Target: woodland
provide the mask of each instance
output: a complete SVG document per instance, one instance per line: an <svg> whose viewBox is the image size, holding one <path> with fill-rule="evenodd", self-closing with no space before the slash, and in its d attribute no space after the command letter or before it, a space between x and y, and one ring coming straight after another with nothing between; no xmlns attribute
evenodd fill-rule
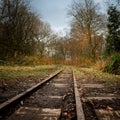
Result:
<svg viewBox="0 0 120 120"><path fill-rule="evenodd" d="M11 65L21 65L19 66L26 65L50 65L54 64L59 65L70 65L82 67L93 67L100 70L111 73L120 75L120 0L110 0L106 2L107 10L107 14L103 14L99 9L99 5L92 0L85 0L77 2L73 2L68 11L68 15L72 17L70 33L66 33L65 37L53 32L49 24L43 21L37 13L33 12L30 5L30 1L24 0L0 0L0 65L4 66Z"/></svg>

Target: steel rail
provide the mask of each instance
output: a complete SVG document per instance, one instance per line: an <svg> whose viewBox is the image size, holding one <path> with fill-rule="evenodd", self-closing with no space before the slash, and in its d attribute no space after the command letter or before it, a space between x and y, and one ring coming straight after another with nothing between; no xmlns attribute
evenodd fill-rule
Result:
<svg viewBox="0 0 120 120"><path fill-rule="evenodd" d="M75 98L76 104L76 108L77 120L85 120L85 118L82 106L82 102L81 102L78 90L76 80L74 73L74 72L73 70L73 74L74 88Z"/></svg>

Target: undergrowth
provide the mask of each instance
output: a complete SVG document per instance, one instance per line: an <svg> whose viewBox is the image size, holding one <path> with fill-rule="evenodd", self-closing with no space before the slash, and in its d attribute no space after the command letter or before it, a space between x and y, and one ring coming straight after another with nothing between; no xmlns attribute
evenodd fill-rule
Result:
<svg viewBox="0 0 120 120"><path fill-rule="evenodd" d="M107 72L120 75L120 54L118 53L112 55L111 56L108 61L106 65L105 64L105 68L104 71Z"/></svg>
<svg viewBox="0 0 120 120"><path fill-rule="evenodd" d="M3 78L7 79L8 78L15 78L22 77L35 76L39 76L46 75L50 72L52 72L52 70L57 70L58 66L52 65L41 65L37 66L0 66L0 78L2 79Z"/></svg>
<svg viewBox="0 0 120 120"><path fill-rule="evenodd" d="M120 75L116 75L104 72L100 71L101 70L96 70L93 68L74 68L75 75L78 77L82 78L83 79L88 79L86 80L93 79L91 80L95 81L107 84L112 84L110 85L115 84L116 84L120 85Z"/></svg>

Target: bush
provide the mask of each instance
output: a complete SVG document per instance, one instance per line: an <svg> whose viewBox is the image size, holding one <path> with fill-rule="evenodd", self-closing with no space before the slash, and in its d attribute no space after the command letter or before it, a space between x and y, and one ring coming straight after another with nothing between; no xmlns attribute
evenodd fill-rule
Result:
<svg viewBox="0 0 120 120"><path fill-rule="evenodd" d="M102 59L98 59L100 60L97 60L93 67L98 70L104 70L105 66L105 61Z"/></svg>
<svg viewBox="0 0 120 120"><path fill-rule="evenodd" d="M115 74L119 74L120 76L120 54L118 53L112 55L111 56L106 65L105 64L105 68L104 71L107 72Z"/></svg>
<svg viewBox="0 0 120 120"><path fill-rule="evenodd" d="M23 57L20 57L16 59L16 64L23 65L34 65L39 64L40 59L38 57L34 56L27 56Z"/></svg>

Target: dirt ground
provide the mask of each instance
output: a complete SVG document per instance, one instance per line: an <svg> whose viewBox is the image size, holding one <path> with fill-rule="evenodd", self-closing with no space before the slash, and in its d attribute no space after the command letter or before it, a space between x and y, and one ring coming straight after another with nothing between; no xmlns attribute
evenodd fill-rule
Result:
<svg viewBox="0 0 120 120"><path fill-rule="evenodd" d="M102 77L102 74L96 73L92 71L91 73L90 71L83 69L79 69L80 74L78 75L77 76L77 81L79 92L79 93L81 97L82 102L86 120L97 120L98 118L98 116L100 120L102 120L106 117L102 115L100 117L100 112L102 111L103 113L101 114L105 114L107 119L112 120L118 120L120 116L119 112L120 110L120 80L113 80L115 81L110 80L108 81L106 80L111 78L106 76ZM114 112L115 110L116 112L115 114ZM111 113L111 115L108 114ZM115 79L117 79L116 77ZM112 114L114 113L114 115ZM102 80L103 79L105 80ZM99 113L99 116L98 115Z"/></svg>
<svg viewBox="0 0 120 120"><path fill-rule="evenodd" d="M10 83L5 83L5 86L1 86L0 89L0 103L1 103L11 98L20 93L25 91L27 89L36 84L40 82L46 77L48 76L41 76L43 77L39 76L41 77L33 77L21 78L17 78L13 81L17 81L13 83L11 82L12 83L8 82Z"/></svg>

